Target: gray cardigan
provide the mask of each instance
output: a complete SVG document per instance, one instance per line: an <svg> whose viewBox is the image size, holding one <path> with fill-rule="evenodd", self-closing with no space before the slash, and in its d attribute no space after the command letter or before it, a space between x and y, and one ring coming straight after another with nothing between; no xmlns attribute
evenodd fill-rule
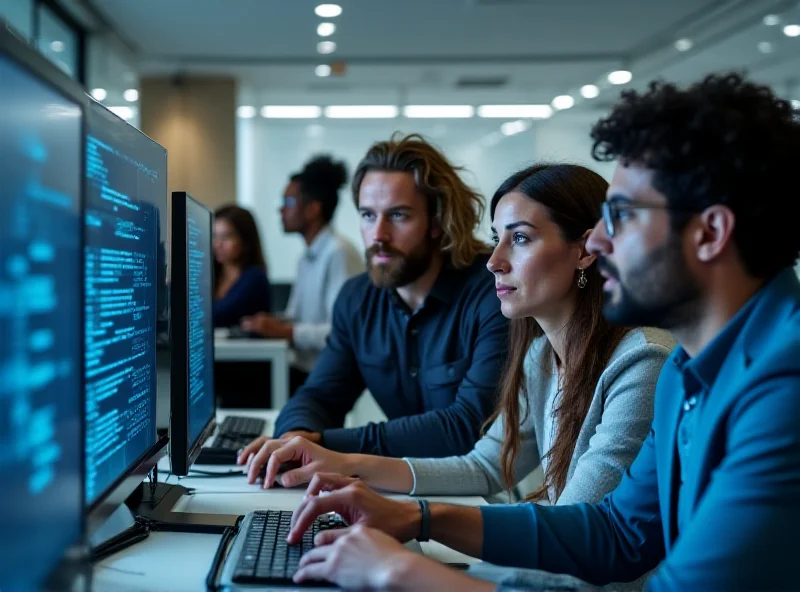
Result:
<svg viewBox="0 0 800 592"><path fill-rule="evenodd" d="M633 329L623 338L613 353L597 384L587 415L577 441L568 473L567 484L556 501L550 491L550 501L560 505L598 502L618 485L623 475L636 456L649 430L653 415L653 400L656 383L662 366L676 343L666 332L654 329ZM430 459L406 459L414 476L413 495L492 495L505 489L501 474L501 451L503 436L502 414L466 456ZM546 337L536 338L530 348L524 366L527 384L529 411L521 426L522 444L515 463L515 484L541 464L547 470L547 459L541 459L551 447L556 427L552 417L558 391L554 357Z"/></svg>

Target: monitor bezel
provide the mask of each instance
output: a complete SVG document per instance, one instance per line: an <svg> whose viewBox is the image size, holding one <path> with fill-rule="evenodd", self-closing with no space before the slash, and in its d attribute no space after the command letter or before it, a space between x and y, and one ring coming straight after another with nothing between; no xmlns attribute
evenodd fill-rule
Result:
<svg viewBox="0 0 800 592"><path fill-rule="evenodd" d="M84 501L87 520L87 536L98 530L114 512L141 484L166 453L168 440L168 436L159 436L157 432L155 442L124 471L101 493L95 499L91 504L86 504L86 496L84 490ZM118 123L146 139L164 152L164 164L165 188L167 176L167 150L151 138L108 109L89 95L85 95L88 103L85 129L88 136L89 130L89 112L93 109L99 109ZM165 194L165 202L169 210L167 195ZM85 425L84 427L84 453L85 451ZM84 186L89 185L84 176ZM156 391L156 408L158 394ZM153 417L154 425L157 417ZM165 265L169 266L168 258Z"/></svg>
<svg viewBox="0 0 800 592"><path fill-rule="evenodd" d="M170 397L170 453L172 473L179 476L186 476L191 466L197 458L203 445L214 432L216 413L216 402L209 417L194 442L189 442L188 386L189 372L188 345L189 341L188 330L188 263L187 228L188 222L187 205L190 201L208 213L210 233L213 225L213 212L186 192L172 192L172 233L171 248L173 269L171 276L173 280L170 293L171 301L171 327L172 363ZM211 364L212 380L210 386L213 390L213 363ZM214 345L212 340L212 361L213 359Z"/></svg>
<svg viewBox="0 0 800 592"><path fill-rule="evenodd" d="M81 110L81 115L80 192L78 196L79 228L78 303L84 300L84 250L86 237L84 218L87 183L85 175L86 157L85 146L88 129L88 99L81 85L59 69L13 30L4 19L0 18L0 52L10 60L40 79L55 92L76 105ZM84 341L83 337L85 324L84 307L80 305L77 310L79 331L74 344L80 369L78 381L78 402L79 438L78 449L83 452L78 469L80 480L81 515L79 522L78 538L65 548L60 560L50 567L48 576L43 585L49 589L68 587L73 579L86 576L84 570L89 569L87 539L88 531L85 510L85 444L86 432L85 409L85 375L83 371L85 355Z"/></svg>

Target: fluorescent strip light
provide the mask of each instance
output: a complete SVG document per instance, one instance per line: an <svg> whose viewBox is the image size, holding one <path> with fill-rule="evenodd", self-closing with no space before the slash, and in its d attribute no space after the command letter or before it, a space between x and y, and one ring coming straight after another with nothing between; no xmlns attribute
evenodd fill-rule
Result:
<svg viewBox="0 0 800 592"><path fill-rule="evenodd" d="M248 105L243 105L238 107L236 112L238 117L244 119L248 119L252 118L256 116L257 112L256 107Z"/></svg>
<svg viewBox="0 0 800 592"><path fill-rule="evenodd" d="M467 105L409 105L403 108L404 116L408 118L470 118L474 116L474 107Z"/></svg>
<svg viewBox="0 0 800 592"><path fill-rule="evenodd" d="M262 117L272 119L311 119L320 117L322 111L319 106L279 106L271 105L262 107L261 112Z"/></svg>
<svg viewBox="0 0 800 592"><path fill-rule="evenodd" d="M513 119L520 118L543 119L549 118L553 112L551 105L483 105L478 107L477 113L479 117L486 118L500 118Z"/></svg>
<svg viewBox="0 0 800 592"><path fill-rule="evenodd" d="M800 25L796 24L786 25L783 29L783 33L788 37L796 37L800 36Z"/></svg>
<svg viewBox="0 0 800 592"><path fill-rule="evenodd" d="M333 4L319 4L315 9L316 15L322 18L334 18L341 15L342 11L341 5Z"/></svg>
<svg viewBox="0 0 800 592"><path fill-rule="evenodd" d="M522 120L517 120L502 124L501 129L501 133L505 136L510 136L518 134L523 132L530 128L530 121Z"/></svg>
<svg viewBox="0 0 800 592"><path fill-rule="evenodd" d="M632 72L625 70L612 71L614 72L609 73L607 78L610 83L616 85L626 84L632 80Z"/></svg>
<svg viewBox="0 0 800 592"><path fill-rule="evenodd" d="M394 118L398 116L399 110L397 106L393 105L341 105L339 106L329 106L325 108L325 117L335 119L365 119Z"/></svg>
<svg viewBox="0 0 800 592"><path fill-rule="evenodd" d="M568 109L574 106L575 102L574 98L569 95L559 95L553 99L551 104L553 108L557 110L561 110Z"/></svg>

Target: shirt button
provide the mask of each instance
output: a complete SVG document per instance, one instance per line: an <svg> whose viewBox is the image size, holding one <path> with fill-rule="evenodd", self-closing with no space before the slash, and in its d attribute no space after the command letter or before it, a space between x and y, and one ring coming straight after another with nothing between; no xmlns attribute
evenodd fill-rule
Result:
<svg viewBox="0 0 800 592"><path fill-rule="evenodd" d="M410 367L409 369L409 373L412 378L416 378L418 374L418 369L415 367Z"/></svg>
<svg viewBox="0 0 800 592"><path fill-rule="evenodd" d="M418 329L415 327L414 327L410 329L410 334L413 336L417 336L418 334Z"/></svg>
<svg viewBox="0 0 800 592"><path fill-rule="evenodd" d="M686 411L690 411L697 403L697 398L696 396L692 396L685 402L683 407L685 412Z"/></svg>

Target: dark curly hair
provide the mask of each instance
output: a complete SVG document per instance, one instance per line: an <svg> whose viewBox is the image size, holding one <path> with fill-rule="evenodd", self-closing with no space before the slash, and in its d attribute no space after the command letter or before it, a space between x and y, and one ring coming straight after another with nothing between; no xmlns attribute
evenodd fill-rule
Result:
<svg viewBox="0 0 800 592"><path fill-rule="evenodd" d="M301 195L307 201L318 201L321 205L321 214L325 223L332 221L339 199L338 192L347 183L348 174L344 162L337 162L327 155L321 155L314 158L306 164L301 172L292 176L290 180L299 182Z"/></svg>
<svg viewBox="0 0 800 592"><path fill-rule="evenodd" d="M653 184L675 210L670 212L673 229L680 231L692 216L677 210L700 212L713 204L724 204L736 215L733 239L746 269L754 277L767 278L794 264L800 253L800 234L797 230L797 221L800 216L797 169L800 165L800 119L788 101L780 99L767 87L755 84L736 73L710 75L685 90L664 82L652 82L646 92L625 91L610 115L596 123L591 132L593 157L601 162L619 159L638 162L654 170Z"/></svg>

